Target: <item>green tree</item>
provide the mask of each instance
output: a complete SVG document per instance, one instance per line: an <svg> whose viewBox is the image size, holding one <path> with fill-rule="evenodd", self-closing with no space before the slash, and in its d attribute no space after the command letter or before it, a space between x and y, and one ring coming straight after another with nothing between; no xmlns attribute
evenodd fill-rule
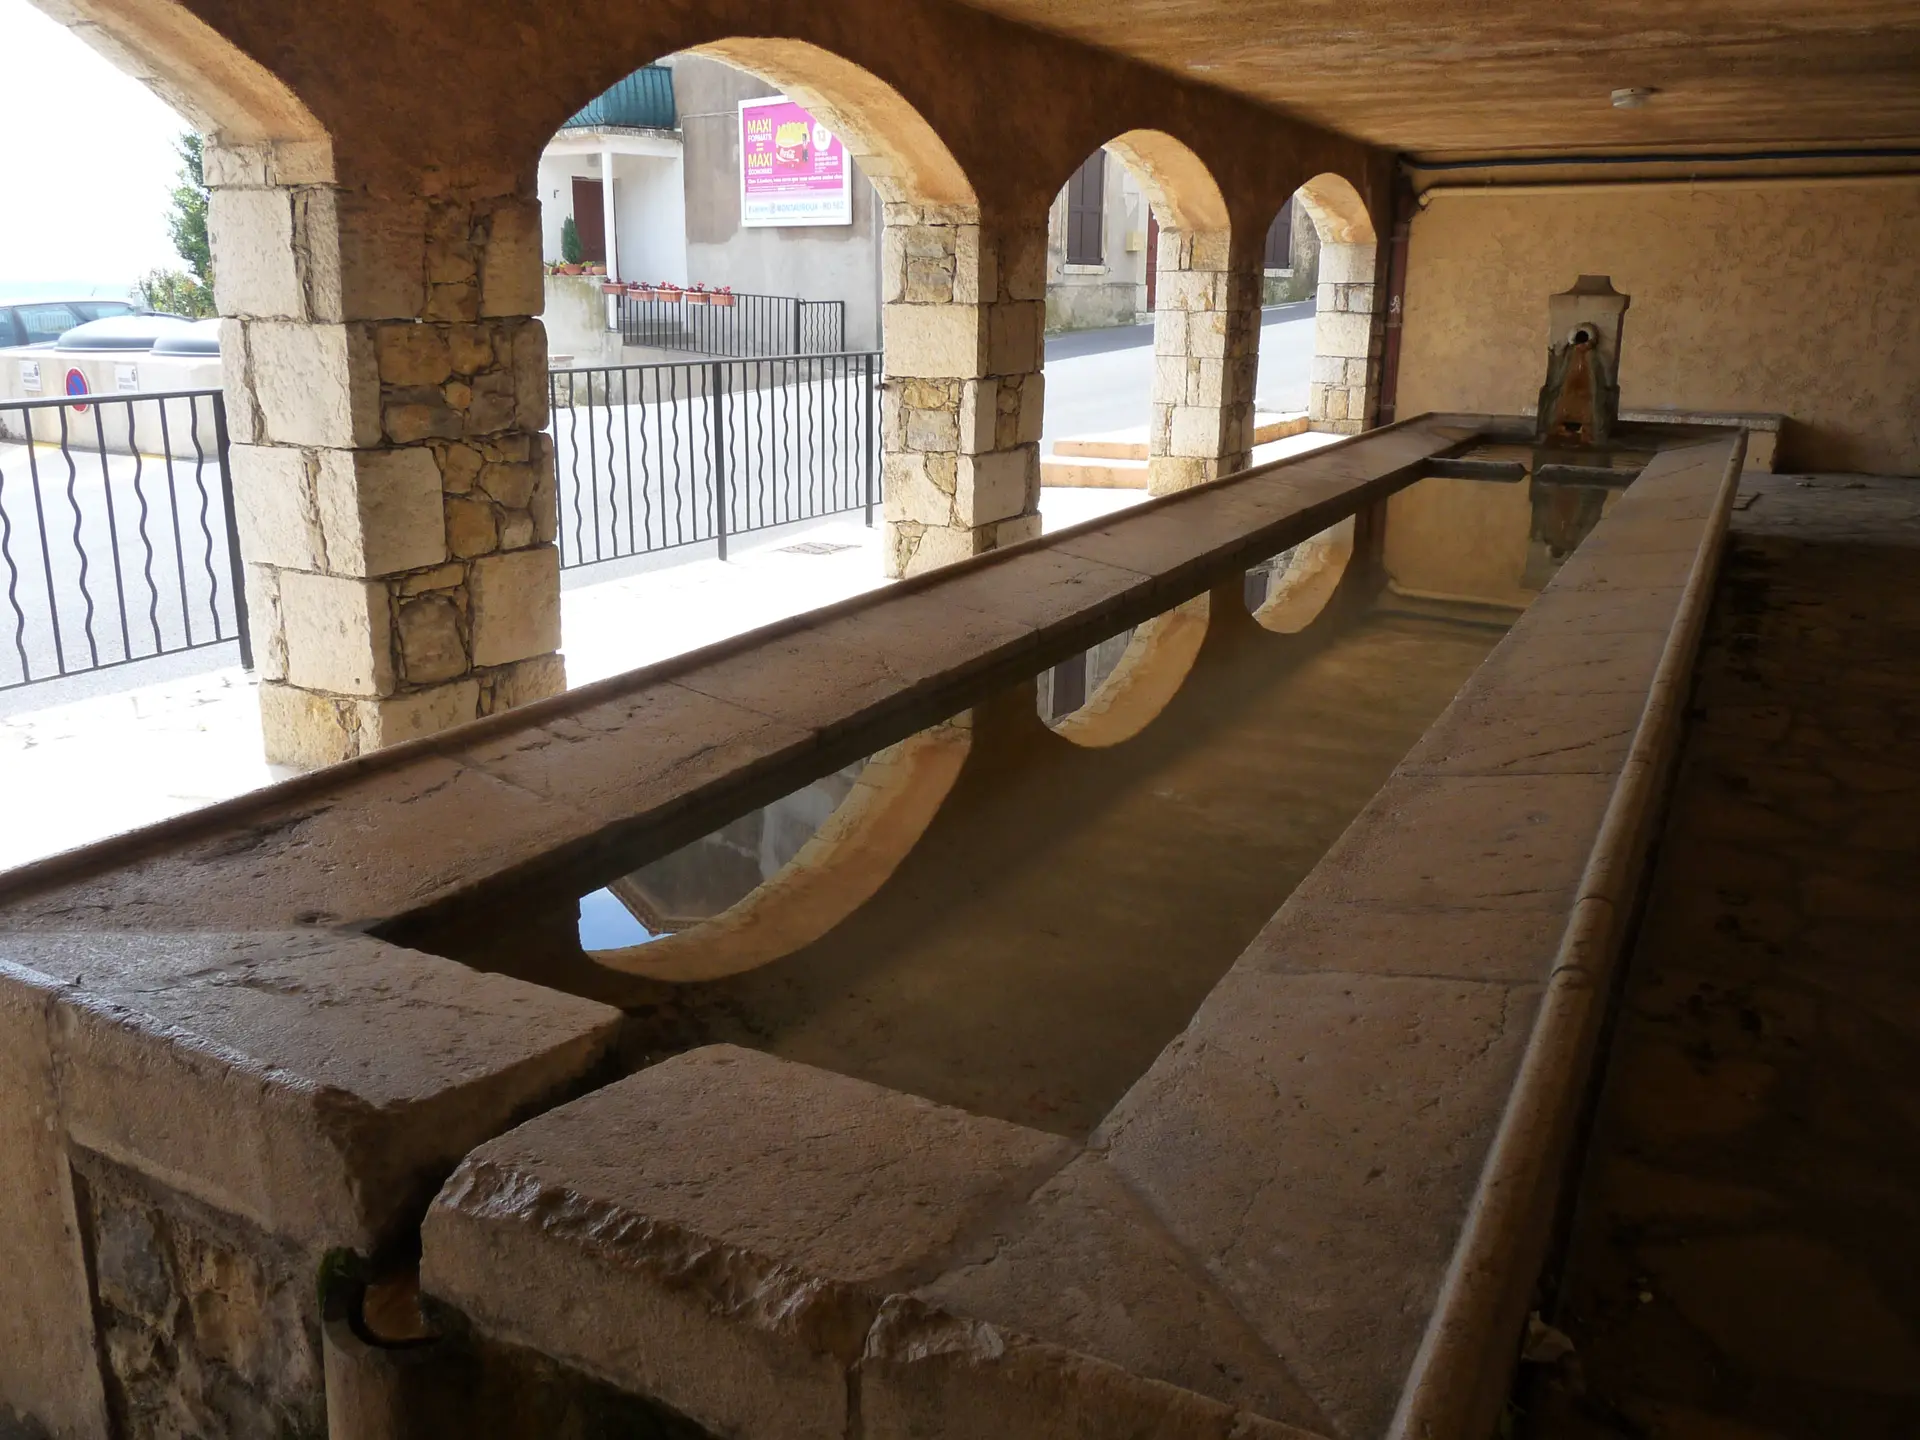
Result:
<svg viewBox="0 0 1920 1440"><path fill-rule="evenodd" d="M583 260L583 248L575 218L569 214L563 222L560 243L562 262L569 264L580 264Z"/></svg>
<svg viewBox="0 0 1920 1440"><path fill-rule="evenodd" d="M179 136L176 147L183 162L178 184L172 192L173 212L169 220L170 235L176 250L200 284L210 292L213 287L213 272L207 225L209 194L204 177L204 142L200 134L189 132Z"/></svg>
<svg viewBox="0 0 1920 1440"><path fill-rule="evenodd" d="M145 303L154 311L200 317L216 314L213 296L213 271L207 225L209 195L204 176L204 142L199 134L188 132L179 137L175 145L183 163L178 185L172 190L172 212L167 223L175 249L189 270L155 270L139 281L139 291Z"/></svg>

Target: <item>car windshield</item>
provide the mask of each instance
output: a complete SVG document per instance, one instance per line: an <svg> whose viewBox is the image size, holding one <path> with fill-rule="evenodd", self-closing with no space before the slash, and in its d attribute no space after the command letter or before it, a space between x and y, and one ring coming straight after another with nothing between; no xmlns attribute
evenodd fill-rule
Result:
<svg viewBox="0 0 1920 1440"><path fill-rule="evenodd" d="M134 313L134 307L130 302L118 300L92 300L69 302L71 308L77 312L83 320L91 320Z"/></svg>
<svg viewBox="0 0 1920 1440"><path fill-rule="evenodd" d="M24 326L24 343L31 344L54 340L67 330L80 323L83 319L73 306L65 303L38 303L18 306L16 310Z"/></svg>

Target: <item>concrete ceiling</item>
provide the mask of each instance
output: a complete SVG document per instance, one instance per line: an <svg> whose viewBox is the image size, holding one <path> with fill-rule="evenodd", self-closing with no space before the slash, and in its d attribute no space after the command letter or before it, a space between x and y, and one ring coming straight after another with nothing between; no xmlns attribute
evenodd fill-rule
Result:
<svg viewBox="0 0 1920 1440"><path fill-rule="evenodd" d="M1882 145L1920 138L1920 5L1911 0L968 0L999 15L1054 31L1244 94L1358 138L1423 157L1656 148ZM1608 95L1621 87L1656 87L1661 93L1643 110L1615 110Z"/></svg>

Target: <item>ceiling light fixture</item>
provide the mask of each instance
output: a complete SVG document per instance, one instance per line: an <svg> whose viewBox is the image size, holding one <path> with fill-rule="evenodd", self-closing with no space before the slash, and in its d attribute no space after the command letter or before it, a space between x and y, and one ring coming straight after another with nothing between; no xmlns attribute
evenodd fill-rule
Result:
<svg viewBox="0 0 1920 1440"><path fill-rule="evenodd" d="M1616 89L1611 92L1611 102L1614 107L1620 109L1635 109L1647 106L1658 91L1651 87L1630 87Z"/></svg>

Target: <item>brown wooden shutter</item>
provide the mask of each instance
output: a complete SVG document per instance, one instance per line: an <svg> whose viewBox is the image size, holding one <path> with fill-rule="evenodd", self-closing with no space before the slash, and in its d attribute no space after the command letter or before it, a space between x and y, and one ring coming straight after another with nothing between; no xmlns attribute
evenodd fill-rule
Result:
<svg viewBox="0 0 1920 1440"><path fill-rule="evenodd" d="M1292 263L1291 242L1294 200L1290 196L1276 216L1266 237L1264 265L1266 269L1289 269Z"/></svg>
<svg viewBox="0 0 1920 1440"><path fill-rule="evenodd" d="M1104 263L1105 151L1095 152L1072 176L1067 185L1067 228L1066 259L1069 264L1099 265Z"/></svg>
<svg viewBox="0 0 1920 1440"><path fill-rule="evenodd" d="M604 263L606 259L605 215L602 182L599 178L574 176L572 180L573 215L581 246L583 263Z"/></svg>

